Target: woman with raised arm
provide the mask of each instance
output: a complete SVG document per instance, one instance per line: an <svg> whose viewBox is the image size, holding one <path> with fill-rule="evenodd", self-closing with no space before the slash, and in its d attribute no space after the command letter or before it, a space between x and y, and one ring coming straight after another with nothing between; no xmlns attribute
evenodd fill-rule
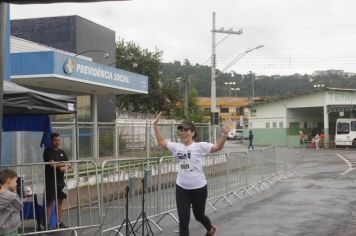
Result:
<svg viewBox="0 0 356 236"><path fill-rule="evenodd" d="M156 138L160 146L171 151L176 158L177 164L176 195L176 200L179 222L179 236L189 236L190 207L192 206L194 217L195 215L196 220L203 224L207 231L206 236L212 236L216 235L217 228L212 225L209 217L205 215L205 206L208 193L207 188L207 181L203 172L203 160L205 155L219 151L222 149L227 138L228 134L230 128L228 124L224 124L220 137L217 142L214 144L206 142L195 142L195 140L198 136L195 126L192 122L184 122L177 127L180 136L181 142L177 143L166 141L162 136L158 125L162 112L159 112L154 122L154 129Z"/></svg>

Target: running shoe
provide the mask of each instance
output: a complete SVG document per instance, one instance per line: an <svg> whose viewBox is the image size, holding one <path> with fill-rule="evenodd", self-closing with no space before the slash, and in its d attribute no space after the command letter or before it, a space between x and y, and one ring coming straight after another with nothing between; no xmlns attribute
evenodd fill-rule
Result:
<svg viewBox="0 0 356 236"><path fill-rule="evenodd" d="M58 228L62 229L65 228L69 228L67 226L62 223L64 222L60 222L58 225Z"/></svg>
<svg viewBox="0 0 356 236"><path fill-rule="evenodd" d="M206 236L215 236L217 231L217 230L216 226L212 226L212 230L211 231L206 233Z"/></svg>

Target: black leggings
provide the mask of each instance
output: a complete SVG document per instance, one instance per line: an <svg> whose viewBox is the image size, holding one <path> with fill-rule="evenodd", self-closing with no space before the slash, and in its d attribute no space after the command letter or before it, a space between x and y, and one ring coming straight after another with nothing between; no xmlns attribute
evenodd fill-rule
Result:
<svg viewBox="0 0 356 236"><path fill-rule="evenodd" d="M203 224L207 231L211 231L212 225L210 220L205 214L205 206L208 192L207 191L207 186L197 189L188 190L176 185L176 198L177 208L179 220L179 236L189 236L189 232L190 210L190 206L192 205L194 215L196 220Z"/></svg>

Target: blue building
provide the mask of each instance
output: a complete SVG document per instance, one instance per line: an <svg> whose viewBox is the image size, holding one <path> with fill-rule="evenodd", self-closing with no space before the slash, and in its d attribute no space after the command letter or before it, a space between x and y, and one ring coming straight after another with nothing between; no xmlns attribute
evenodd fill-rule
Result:
<svg viewBox="0 0 356 236"><path fill-rule="evenodd" d="M79 121L91 122L90 141L87 146L93 149L91 153L94 158L98 156L98 131L97 126L98 122L116 121L116 96L122 94L148 94L148 76L122 70L114 67L116 55L115 32L111 30L78 16L61 17L15 20L11 20L11 38L10 42L11 62L11 81L23 86L47 92L76 95L78 107ZM73 121L71 116L63 116L51 117L55 121ZM41 161L41 154L37 153L37 158L32 160ZM24 150L18 150L16 155Z"/></svg>

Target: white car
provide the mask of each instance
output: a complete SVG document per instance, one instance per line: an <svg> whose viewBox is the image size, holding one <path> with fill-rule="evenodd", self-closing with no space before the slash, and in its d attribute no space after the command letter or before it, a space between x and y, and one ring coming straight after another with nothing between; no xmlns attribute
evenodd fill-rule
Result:
<svg viewBox="0 0 356 236"><path fill-rule="evenodd" d="M232 129L234 130L230 130L228 134L228 139L243 139L243 130L239 129Z"/></svg>

